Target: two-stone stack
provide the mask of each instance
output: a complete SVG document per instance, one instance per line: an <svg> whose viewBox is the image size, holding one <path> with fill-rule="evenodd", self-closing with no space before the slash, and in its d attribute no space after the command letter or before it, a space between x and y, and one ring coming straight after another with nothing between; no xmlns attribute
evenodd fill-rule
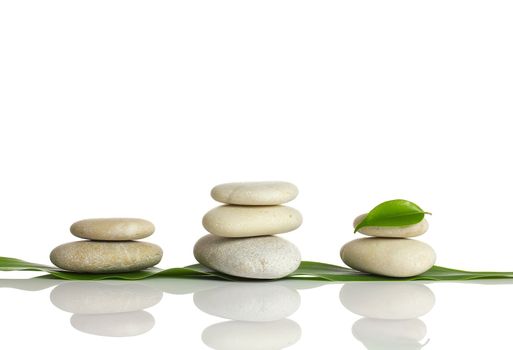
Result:
<svg viewBox="0 0 513 350"><path fill-rule="evenodd" d="M53 250L50 255L50 260L57 266L68 271L86 273L114 273L136 271L151 267L159 263L163 254L162 248L154 244L136 241L149 236L154 233L155 228L153 224L147 220L132 218L100 218L81 220L71 225L70 230L73 235L86 240L72 242L60 245Z"/></svg>
<svg viewBox="0 0 513 350"><path fill-rule="evenodd" d="M434 264L436 259L436 255L433 249L426 243L408 238L420 236L427 231L429 226L427 221L424 217L420 222L412 225L400 226L368 226L359 228L358 232L373 238L362 238L351 241L345 244L340 251L340 256L344 263L353 268L360 271L391 277L409 277L421 274L431 268ZM356 228L365 218L368 214L363 214L355 218L353 225Z"/></svg>
<svg viewBox="0 0 513 350"><path fill-rule="evenodd" d="M296 209L282 205L296 198L298 190L295 185L285 182L247 182L245 183L229 183L216 186L211 190L211 195L214 200L226 204L210 210L203 218L203 226L210 233L199 240L194 247L194 257L202 264L210 268L233 276L258 279L272 279L281 278L291 273L297 269L301 261L300 253L297 247L290 242L274 235L289 232L298 228L302 223L302 216Z"/></svg>

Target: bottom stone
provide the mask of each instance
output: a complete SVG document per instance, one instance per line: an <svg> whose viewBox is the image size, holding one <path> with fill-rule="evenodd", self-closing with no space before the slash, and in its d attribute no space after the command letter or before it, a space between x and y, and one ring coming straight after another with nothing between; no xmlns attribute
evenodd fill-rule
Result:
<svg viewBox="0 0 513 350"><path fill-rule="evenodd" d="M151 267L159 263L162 257L163 253L161 248L155 244L144 242L135 242L131 241L121 242L80 241L60 245L53 250L50 255L50 260L57 266L68 271L86 273L112 273L136 271Z"/></svg>

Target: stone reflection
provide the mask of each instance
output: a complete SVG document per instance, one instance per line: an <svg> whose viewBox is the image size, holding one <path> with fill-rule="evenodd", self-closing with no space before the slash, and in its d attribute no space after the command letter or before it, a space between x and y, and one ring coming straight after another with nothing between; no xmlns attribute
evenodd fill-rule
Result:
<svg viewBox="0 0 513 350"><path fill-rule="evenodd" d="M297 342L301 336L301 328L296 322L287 318L297 311L300 305L300 295L296 290L287 285L274 282L253 282L239 283L227 283L218 287L196 292L193 297L195 305L202 311L208 314L230 320L223 322L217 323L206 328L202 334L202 340L209 347L220 350L243 349L255 350L260 349L283 349Z"/></svg>
<svg viewBox="0 0 513 350"><path fill-rule="evenodd" d="M412 282L375 282L371 283L348 283L343 286L340 292L340 299L345 308L355 314L363 316L353 324L352 331L354 337L365 345L366 349L390 349L407 350L420 349L426 344L427 328L424 322L419 318L429 313L435 303L435 297L432 291L423 284Z"/></svg>
<svg viewBox="0 0 513 350"><path fill-rule="evenodd" d="M118 337L136 336L147 332L153 328L155 321L151 314L143 310L159 303L163 294L160 290L136 282L116 281L101 282L91 281L81 281L79 282L65 282L60 284L53 289L50 295L51 302L60 309L73 314L70 321L72 326L76 329L86 333L103 336Z"/></svg>

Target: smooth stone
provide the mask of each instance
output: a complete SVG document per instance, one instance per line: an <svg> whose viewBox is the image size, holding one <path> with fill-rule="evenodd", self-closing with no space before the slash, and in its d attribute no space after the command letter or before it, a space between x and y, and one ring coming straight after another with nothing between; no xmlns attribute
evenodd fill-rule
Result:
<svg viewBox="0 0 513 350"><path fill-rule="evenodd" d="M273 236L267 236L248 238L226 238L213 235L206 235L198 240L194 247L193 252L195 257L198 262L208 267L226 274L241 277L257 279L275 279L284 277L295 271L298 268L301 261L301 256L297 247L290 242L281 238Z"/></svg>
<svg viewBox="0 0 513 350"><path fill-rule="evenodd" d="M296 343L301 337L301 327L294 321L286 319L270 322L253 322L231 321L222 322L208 327L202 333L202 341L208 346L217 350L276 350L288 347Z"/></svg>
<svg viewBox="0 0 513 350"><path fill-rule="evenodd" d="M381 237L402 238L412 237L419 236L427 232L429 225L425 217L423 220L416 224L404 226L371 226L363 227L358 230L359 233L369 236ZM362 214L354 219L353 225L354 229L368 214Z"/></svg>
<svg viewBox="0 0 513 350"><path fill-rule="evenodd" d="M296 209L285 206L244 206L227 205L214 208L205 214L203 218L203 226L209 232L215 235L223 237L251 237L278 234L292 231L298 228L302 223L302 216Z"/></svg>
<svg viewBox="0 0 513 350"><path fill-rule="evenodd" d="M70 322L73 327L78 330L85 333L101 336L120 337L136 336L147 332L153 328L155 324L155 320L151 314L145 311L133 311L135 312L130 312L107 314L100 314L96 315L92 314L75 314L71 317Z"/></svg>
<svg viewBox="0 0 513 350"><path fill-rule="evenodd" d="M300 305L300 296L298 292L291 288L275 284L273 282L263 283L241 283L239 282L220 287L195 293L193 298L196 306L205 313L231 320L258 322L276 321L288 317L297 311Z"/></svg>
<svg viewBox="0 0 513 350"><path fill-rule="evenodd" d="M264 182L244 182L228 183L215 186L211 191L211 195L213 199L221 203L241 205L277 205L286 203L296 198L298 194L298 188L292 183L276 181L268 181Z"/></svg>
<svg viewBox="0 0 513 350"><path fill-rule="evenodd" d="M362 318L354 323L352 330L353 336L358 340L365 344L368 349L396 349L400 350L405 349L411 350L416 349L421 349L425 344L418 343L427 336L427 328L423 321L419 319L395 320L386 320L367 318Z"/></svg>
<svg viewBox="0 0 513 350"><path fill-rule="evenodd" d="M435 302L435 296L431 289L422 284L413 282L399 282L394 282L353 283L343 284L339 296L340 300L344 307L353 313L362 316L371 318L393 320L411 319L423 316L430 312L434 306Z"/></svg>
<svg viewBox="0 0 513 350"><path fill-rule="evenodd" d="M376 238L364 238L351 241L345 244L340 251L340 255L344 263L354 269L364 272L391 277L409 277L421 274L431 268L434 264L436 259L436 255L433 249L425 243L418 241L409 239L389 238Z"/></svg>
<svg viewBox="0 0 513 350"><path fill-rule="evenodd" d="M72 234L80 238L95 240L114 241L137 240L147 237L154 233L155 229L154 225L150 222L146 220L134 218L98 218L96 219L89 219L78 221L71 225L70 230Z"/></svg>
<svg viewBox="0 0 513 350"><path fill-rule="evenodd" d="M159 303L163 296L162 292L148 286L136 283L123 281L96 282L90 281L75 281L61 284L53 289L50 295L51 302L57 307L66 312L81 314L104 314L135 311L145 309L153 306Z"/></svg>
<svg viewBox="0 0 513 350"><path fill-rule="evenodd" d="M68 271L90 273L111 273L137 271L154 266L159 263L162 257L163 253L161 248L155 244L144 242L109 242L87 241L77 241L64 244L57 247L50 253L50 260L57 266Z"/></svg>

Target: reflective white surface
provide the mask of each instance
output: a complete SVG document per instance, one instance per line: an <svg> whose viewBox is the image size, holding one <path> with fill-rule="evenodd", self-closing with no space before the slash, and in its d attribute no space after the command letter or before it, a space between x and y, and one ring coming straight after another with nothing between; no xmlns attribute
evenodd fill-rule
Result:
<svg viewBox="0 0 513 350"><path fill-rule="evenodd" d="M89 349L93 346L121 346L125 349L139 349L143 346L159 346L201 349L311 349L321 345L325 348L374 349L442 349L451 346L470 349L493 345L507 347L509 339L509 317L513 303L511 299L513 284L508 281L487 281L460 283L433 283L403 282L369 283L327 283L311 281L288 281L235 283L209 280L155 279L133 282L117 281L85 282L38 279L19 280L13 279L0 279L0 297L2 337L5 344L29 344L36 339L40 347L64 347L72 342L75 349Z"/></svg>

